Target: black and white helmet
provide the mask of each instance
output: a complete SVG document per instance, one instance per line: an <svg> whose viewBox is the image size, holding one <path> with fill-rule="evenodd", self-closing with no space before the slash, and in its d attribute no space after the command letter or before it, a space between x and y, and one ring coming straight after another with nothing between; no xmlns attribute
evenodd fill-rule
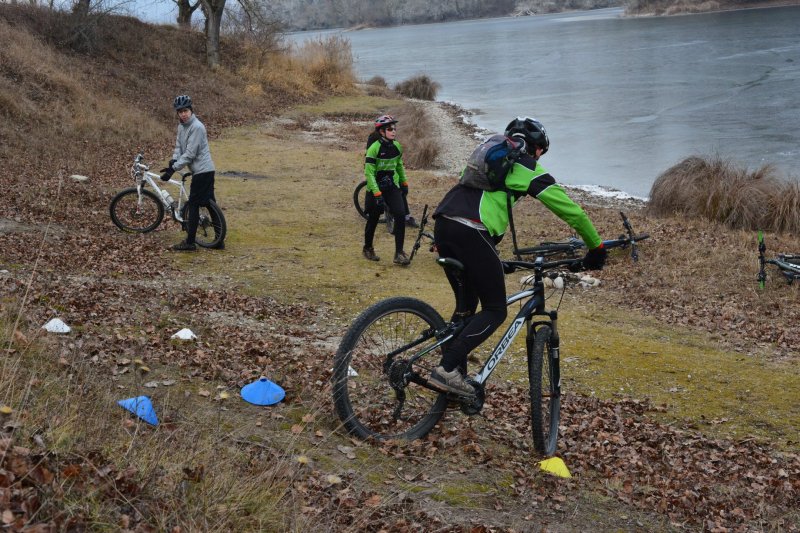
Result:
<svg viewBox="0 0 800 533"><path fill-rule="evenodd" d="M534 118L526 117L517 117L509 123L505 130L505 135L509 137L523 139L527 146L526 151L531 154L535 151L534 148L538 147L542 149L542 154L546 153L549 148L549 139L545 129L541 122Z"/></svg>
<svg viewBox="0 0 800 533"><path fill-rule="evenodd" d="M174 98L173 105L174 111L179 111L179 110L187 108L191 110L192 108L192 101L190 95L180 95Z"/></svg>

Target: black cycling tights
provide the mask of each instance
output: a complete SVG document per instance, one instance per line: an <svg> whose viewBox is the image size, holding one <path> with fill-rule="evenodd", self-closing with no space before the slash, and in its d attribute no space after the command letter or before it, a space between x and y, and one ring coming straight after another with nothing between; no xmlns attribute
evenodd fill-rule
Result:
<svg viewBox="0 0 800 533"><path fill-rule="evenodd" d="M480 231L459 222L437 216L434 229L435 240L440 257L450 257L460 260L465 266L465 272L462 276L464 283L464 300L456 311L469 315L474 314L480 301L481 311L473 316L457 338L451 341L443 356L441 364L448 372L459 366L466 370L467 355L489 337L505 320L507 315L505 283L503 269L492 238L487 231ZM448 270L448 280L457 296L457 284L454 276Z"/></svg>
<svg viewBox="0 0 800 533"><path fill-rule="evenodd" d="M405 232L405 206L402 193L400 189L396 187L391 187L381 192L382 196L394 219L395 253L403 252ZM374 196L371 192L367 192L365 200L365 210L368 214L367 222L365 228L364 246L368 248L373 248L374 234L380 217L383 213L383 210L377 207Z"/></svg>
<svg viewBox="0 0 800 533"><path fill-rule="evenodd" d="M194 243L199 222L199 208L209 206L209 200L214 200L214 191L215 171L200 173L192 176L189 197L187 201L187 243Z"/></svg>

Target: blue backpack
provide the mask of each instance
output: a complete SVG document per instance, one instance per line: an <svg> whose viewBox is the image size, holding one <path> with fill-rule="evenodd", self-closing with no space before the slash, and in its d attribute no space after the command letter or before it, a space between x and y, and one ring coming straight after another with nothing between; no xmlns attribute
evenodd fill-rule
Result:
<svg viewBox="0 0 800 533"><path fill-rule="evenodd" d="M459 183L466 186L488 191L505 190L505 178L516 160L520 157L524 143L501 134L496 134L487 138L473 151L461 176Z"/></svg>

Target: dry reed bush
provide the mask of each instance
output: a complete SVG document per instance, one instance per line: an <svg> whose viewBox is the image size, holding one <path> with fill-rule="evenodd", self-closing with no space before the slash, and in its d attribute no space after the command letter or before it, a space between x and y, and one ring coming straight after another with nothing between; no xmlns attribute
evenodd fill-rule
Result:
<svg viewBox="0 0 800 533"><path fill-rule="evenodd" d="M398 126L401 136L400 141L404 148L403 159L406 166L411 169L432 168L440 151L439 146L432 134L434 130L427 115L422 108L411 103L407 103L395 113L391 113L400 121Z"/></svg>
<svg viewBox="0 0 800 533"><path fill-rule="evenodd" d="M437 93L440 88L440 84L434 81L427 75L418 75L401 82L395 85L394 90L405 97L431 101L435 100Z"/></svg>
<svg viewBox="0 0 800 533"><path fill-rule="evenodd" d="M320 93L344 95L353 93L356 79L353 71L352 56L349 41L337 37L306 42L298 48L288 52L280 51L273 51L266 53L258 47L251 44L246 44L242 55L243 65L237 70L247 81L251 94L255 92L255 86L264 86L273 91L289 92L302 98L310 97Z"/></svg>
<svg viewBox="0 0 800 533"><path fill-rule="evenodd" d="M376 75L371 78L365 82L368 85L387 88L388 85L385 79L381 76Z"/></svg>
<svg viewBox="0 0 800 533"><path fill-rule="evenodd" d="M734 229L778 231L784 231L800 226L800 207L798 203L798 184L779 179L774 168L768 165L751 172L733 165L717 156L710 158L692 156L669 168L656 179L651 188L648 213L659 216L681 214L720 223Z"/></svg>
<svg viewBox="0 0 800 533"><path fill-rule="evenodd" d="M336 36L307 41L297 50L296 55L303 65L316 88L328 93L340 95L353 94L356 78L353 69L353 60L351 46L349 40Z"/></svg>
<svg viewBox="0 0 800 533"><path fill-rule="evenodd" d="M366 92L368 96L390 97L395 96L396 93L389 87L385 79L381 76L374 76L363 83L366 87Z"/></svg>

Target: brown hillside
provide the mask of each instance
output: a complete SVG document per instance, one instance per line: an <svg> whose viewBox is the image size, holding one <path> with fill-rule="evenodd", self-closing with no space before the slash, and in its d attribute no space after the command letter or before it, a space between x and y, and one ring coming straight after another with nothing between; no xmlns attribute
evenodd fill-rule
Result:
<svg viewBox="0 0 800 533"><path fill-rule="evenodd" d="M52 179L56 172L85 174L101 180L106 176L124 174L133 154L140 149L151 152L155 146L168 147L164 142L173 137L174 118L170 104L172 96L186 92L197 102L196 111L208 125L210 135L228 125L265 116L300 99L288 93L263 91L257 94L246 94L246 80L236 72L242 67L242 48L233 40L222 40L222 67L213 73L205 64L204 37L198 32L185 32L169 26L153 26L128 17L103 16L96 29L93 48L77 52L69 46L75 25L68 16L43 9L14 5L0 4L0 85L0 162L15 172L5 174L0 189L4 201L0 209L0 218L20 218L25 221L33 221L40 217L39 203L29 203L30 196L17 194L12 188L46 182L48 189L35 191L48 197L54 188Z"/></svg>

